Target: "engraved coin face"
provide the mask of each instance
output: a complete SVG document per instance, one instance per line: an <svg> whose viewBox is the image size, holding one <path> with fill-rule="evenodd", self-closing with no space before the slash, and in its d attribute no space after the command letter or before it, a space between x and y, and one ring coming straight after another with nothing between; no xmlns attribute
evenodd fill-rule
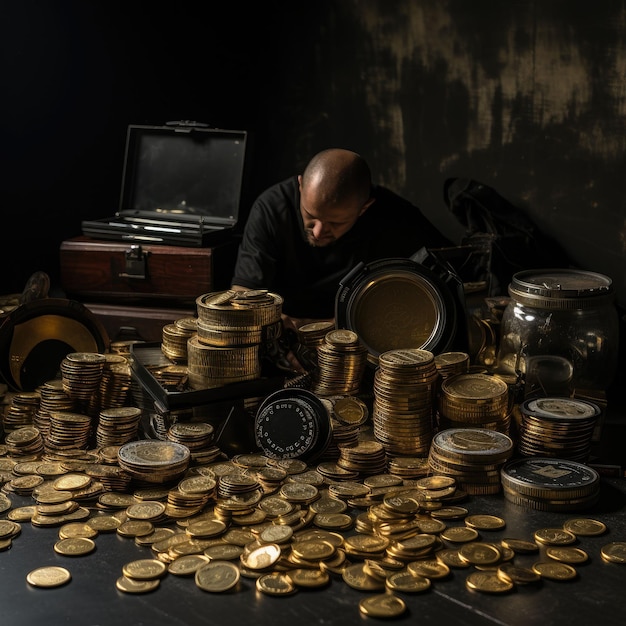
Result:
<svg viewBox="0 0 626 626"><path fill-rule="evenodd" d="M466 579L466 586L470 589L486 593L504 593L512 590L514 586L512 582L503 579L498 576L496 571L476 571L471 573L470 573Z"/></svg>
<svg viewBox="0 0 626 626"><path fill-rule="evenodd" d="M607 529L606 525L602 522L598 520L587 518L572 518L564 522L563 527L566 530L573 533L578 536L598 536L604 534Z"/></svg>
<svg viewBox="0 0 626 626"><path fill-rule="evenodd" d="M116 588L120 591L125 593L134 594L148 593L158 588L160 584L160 579L144 580L138 580L126 577L127 576L120 576L116 582Z"/></svg>
<svg viewBox="0 0 626 626"><path fill-rule="evenodd" d="M65 584L71 580L71 575L69 571L63 567L51 566L38 568L29 572L26 579L29 584L38 587L43 587L50 588L59 586Z"/></svg>
<svg viewBox="0 0 626 626"><path fill-rule="evenodd" d="M297 591L297 589L290 576L280 572L274 572L270 573L264 574L257 579L255 584L258 591L270 595L280 596L289 595Z"/></svg>
<svg viewBox="0 0 626 626"><path fill-rule="evenodd" d="M405 613L407 609L406 604L401 598L390 593L385 593L372 596L362 599L359 603L359 609L362 614L371 617L386 619L398 617Z"/></svg>
<svg viewBox="0 0 626 626"><path fill-rule="evenodd" d="M198 569L195 574L195 583L202 590L210 592L222 592L227 591L235 587L239 581L240 577L240 570L236 565L228 561L218 561L216 560Z"/></svg>
<svg viewBox="0 0 626 626"><path fill-rule="evenodd" d="M137 580L149 580L159 578L165 574L167 570L167 565L161 561L154 559L139 559L125 564L122 569L124 576Z"/></svg>
<svg viewBox="0 0 626 626"><path fill-rule="evenodd" d="M626 542L622 541L614 541L616 542L611 542L605 545L601 548L601 555L604 560L613 563L618 563L622 564L626 563Z"/></svg>
<svg viewBox="0 0 626 626"><path fill-rule="evenodd" d="M543 578L558 581L572 580L577 577L577 572L575 568L569 564L555 561L549 562L536 562L531 568Z"/></svg>
<svg viewBox="0 0 626 626"><path fill-rule="evenodd" d="M71 537L57 541L54 545L54 551L65 556L79 556L88 554L94 551L96 546L95 542L91 539L84 537Z"/></svg>

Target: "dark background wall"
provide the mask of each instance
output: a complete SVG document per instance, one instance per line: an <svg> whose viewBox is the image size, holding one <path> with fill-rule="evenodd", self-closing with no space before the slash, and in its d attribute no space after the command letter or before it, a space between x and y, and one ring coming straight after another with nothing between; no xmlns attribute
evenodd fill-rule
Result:
<svg viewBox="0 0 626 626"><path fill-rule="evenodd" d="M540 229L557 240L577 267L607 274L613 279L621 306L626 304L626 132L626 6L623 0L472 0L337 0L206 3L178 2L161 8L153 2L85 0L0 0L0 167L0 294L20 292L30 273L42 268L58 283L58 248L64 239L81 233L81 219L106 217L117 209L127 124L158 124L177 119L201 120L217 127L248 130L254 140L250 158L250 185L241 211L244 219L251 198L267 185L300 170L313 152L331 145L356 149L370 161L375 178L416 203L456 242L465 232L444 204L443 183L449 177L470 177L490 185L528 214Z"/></svg>

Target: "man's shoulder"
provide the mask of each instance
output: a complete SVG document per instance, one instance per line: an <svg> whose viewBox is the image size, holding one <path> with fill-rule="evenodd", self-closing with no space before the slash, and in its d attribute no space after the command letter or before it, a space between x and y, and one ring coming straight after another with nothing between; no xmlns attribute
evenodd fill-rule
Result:
<svg viewBox="0 0 626 626"><path fill-rule="evenodd" d="M297 176L293 176L267 187L264 191L259 194L255 203L271 207L281 207L292 206L296 200L298 192L298 187Z"/></svg>
<svg viewBox="0 0 626 626"><path fill-rule="evenodd" d="M396 207L403 210L419 210L415 205L405 198L396 193L389 188L382 185L373 185L372 190L372 195L376 200L375 204L383 205L387 207Z"/></svg>

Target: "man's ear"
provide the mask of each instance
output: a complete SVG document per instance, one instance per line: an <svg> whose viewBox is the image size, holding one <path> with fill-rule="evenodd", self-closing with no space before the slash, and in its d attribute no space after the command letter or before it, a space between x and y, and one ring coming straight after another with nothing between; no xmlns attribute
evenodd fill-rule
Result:
<svg viewBox="0 0 626 626"><path fill-rule="evenodd" d="M375 197L374 199L373 197L368 199L368 201L364 204L359 213L359 217L364 214L364 213L375 201Z"/></svg>

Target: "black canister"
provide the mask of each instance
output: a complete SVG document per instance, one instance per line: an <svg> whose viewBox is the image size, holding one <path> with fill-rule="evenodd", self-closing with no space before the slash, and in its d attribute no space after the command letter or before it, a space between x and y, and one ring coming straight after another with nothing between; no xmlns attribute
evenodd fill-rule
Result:
<svg viewBox="0 0 626 626"><path fill-rule="evenodd" d="M502 317L500 342L497 360L497 371L502 374L522 375L525 381L525 396L570 395L576 390L606 390L616 374L618 353L618 316L614 301L614 293L611 278L594 272L569 269L525 270L514 275L508 289L510 298Z"/></svg>

